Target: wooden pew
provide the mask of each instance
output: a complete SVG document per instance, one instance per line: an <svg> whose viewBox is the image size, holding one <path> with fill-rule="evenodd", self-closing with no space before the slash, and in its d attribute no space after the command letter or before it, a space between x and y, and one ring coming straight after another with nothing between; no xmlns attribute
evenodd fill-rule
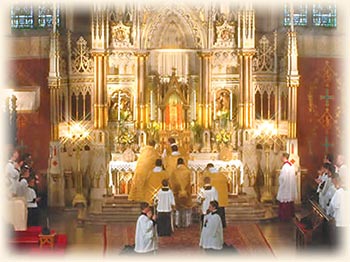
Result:
<svg viewBox="0 0 350 262"><path fill-rule="evenodd" d="M301 213L296 213L294 221L296 232L296 245L298 249L304 248L312 246L325 245L330 246L332 243L332 229L334 226L334 219L326 214L326 212L320 207L318 203L312 200L309 200L309 207L307 212Z"/></svg>

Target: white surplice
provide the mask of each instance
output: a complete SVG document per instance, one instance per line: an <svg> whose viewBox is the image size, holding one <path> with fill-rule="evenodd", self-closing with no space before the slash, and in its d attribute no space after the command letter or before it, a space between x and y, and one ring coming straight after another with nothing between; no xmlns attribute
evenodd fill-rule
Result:
<svg viewBox="0 0 350 262"><path fill-rule="evenodd" d="M172 206L175 206L175 202L173 193L170 189L166 191L160 189L157 194L156 196L157 206L157 212L171 212L172 210Z"/></svg>
<svg viewBox="0 0 350 262"><path fill-rule="evenodd" d="M144 214L141 214L137 220L135 236L135 247L134 251L138 253L145 253L150 252L156 250L156 234L154 225L153 221Z"/></svg>
<svg viewBox="0 0 350 262"><path fill-rule="evenodd" d="M327 179L325 182L323 189L320 191L319 196L319 203L322 208L326 210L327 209L327 205L335 192L335 188L332 182L332 178L331 177L327 177Z"/></svg>
<svg viewBox="0 0 350 262"><path fill-rule="evenodd" d="M200 203L202 202L202 207L201 205L202 213L202 214L206 214L209 207L210 202L214 200L218 201L218 193L215 187L211 186L211 189L207 190L203 188L205 187L200 188L199 192L198 193L197 201ZM203 203L202 201L203 199Z"/></svg>
<svg viewBox="0 0 350 262"><path fill-rule="evenodd" d="M15 164L13 161L9 161L6 165L5 170L7 178L8 184L9 193L12 194L17 194L17 192L19 185L19 180L20 174L19 170L15 168Z"/></svg>
<svg viewBox="0 0 350 262"><path fill-rule="evenodd" d="M25 199L27 194L28 188L28 183L26 179L24 178L22 178L19 182L17 186L17 193L16 191L17 196L21 197L25 197Z"/></svg>
<svg viewBox="0 0 350 262"><path fill-rule="evenodd" d="M340 189L337 189L330 202L329 206L327 210L328 211L327 213L333 217L334 217L336 224L337 227L342 227L347 226L349 225L348 220L346 216L347 215L346 211L347 205L347 192L342 188L338 188Z"/></svg>
<svg viewBox="0 0 350 262"><path fill-rule="evenodd" d="M215 212L208 214L204 216L203 223L202 231L201 233L199 246L205 249L213 249L218 250L222 249L224 241L223 236L223 231L222 222L220 216Z"/></svg>
<svg viewBox="0 0 350 262"><path fill-rule="evenodd" d="M349 176L347 166L344 164L340 166L337 171L340 177L341 181L341 182L344 186L348 186L348 174Z"/></svg>
<svg viewBox="0 0 350 262"><path fill-rule="evenodd" d="M279 180L279 186L277 196L277 200L282 203L295 201L297 198L297 193L296 176L294 166L290 162L286 161L283 166L280 173Z"/></svg>
<svg viewBox="0 0 350 262"><path fill-rule="evenodd" d="M30 208L37 208L38 206L36 201L35 201L37 197L36 193L34 189L30 187L28 187L27 190L26 195L27 203L27 207Z"/></svg>

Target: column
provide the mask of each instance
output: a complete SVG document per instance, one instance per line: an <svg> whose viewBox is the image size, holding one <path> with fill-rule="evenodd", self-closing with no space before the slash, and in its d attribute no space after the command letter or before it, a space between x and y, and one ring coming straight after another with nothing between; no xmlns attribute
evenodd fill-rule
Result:
<svg viewBox="0 0 350 262"><path fill-rule="evenodd" d="M139 51L141 52L135 52L134 54L137 58L137 98L138 96L137 105L139 106L137 109L137 120L136 118L137 127L141 129L145 129L146 127L146 112L145 89L146 65L146 61L147 57L149 54L149 52L145 52Z"/></svg>
<svg viewBox="0 0 350 262"><path fill-rule="evenodd" d="M92 48L91 52L94 60L94 94L93 98L94 108L93 112L94 126L95 129L102 129L106 127L108 122L107 94L107 76L108 54L108 43L109 33L108 17L105 8L98 4L95 4L92 14L92 26L91 30L92 34Z"/></svg>
<svg viewBox="0 0 350 262"><path fill-rule="evenodd" d="M200 57L200 85L199 104L199 108L200 124L206 129L210 128L211 124L211 114L212 110L210 96L211 98L211 60L212 52L208 51L203 51L198 53Z"/></svg>
<svg viewBox="0 0 350 262"><path fill-rule="evenodd" d="M61 87L60 60L59 33L57 30L56 9L56 5L54 2L53 7L53 15L52 30L50 38L49 68L48 85L50 92L50 128L51 130L49 150L50 149L48 173L48 206L64 207L64 179L61 170L61 166L59 154L60 149L59 134L59 91Z"/></svg>
<svg viewBox="0 0 350 262"><path fill-rule="evenodd" d="M254 92L253 88L252 65L252 59L255 52L255 14L251 7L245 7L247 9L239 10L238 15L238 48L239 52L238 54L240 63L240 84L239 107L239 127L242 129L249 129L253 127L254 116L253 107L253 102Z"/></svg>

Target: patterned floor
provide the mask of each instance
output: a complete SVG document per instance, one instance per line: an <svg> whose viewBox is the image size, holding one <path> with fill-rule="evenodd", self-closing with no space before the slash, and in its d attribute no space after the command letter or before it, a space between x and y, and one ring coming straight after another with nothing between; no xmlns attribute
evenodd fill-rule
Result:
<svg viewBox="0 0 350 262"><path fill-rule="evenodd" d="M232 253L247 254L260 252L264 254L268 254L273 255L273 253L268 242L264 237L258 225L254 224L243 224L239 225L229 226L224 229L224 240L227 245L232 245L235 249L230 249ZM194 224L187 228L180 228L176 229L173 235L169 237L162 237L158 238L158 253L161 254L169 253L194 254L199 254L204 252L198 246L199 242L200 230L198 224ZM107 225L107 253L120 253L125 245L134 245L135 225L133 224L120 224L116 225Z"/></svg>

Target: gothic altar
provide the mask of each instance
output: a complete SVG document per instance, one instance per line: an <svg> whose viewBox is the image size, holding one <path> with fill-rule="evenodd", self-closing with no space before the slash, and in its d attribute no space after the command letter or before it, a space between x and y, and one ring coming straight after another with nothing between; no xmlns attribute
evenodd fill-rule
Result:
<svg viewBox="0 0 350 262"><path fill-rule="evenodd" d="M255 29L255 8L250 4L213 3L194 6L190 4L131 4L119 5L98 3L91 6L91 35L69 30L63 31L56 27L54 17L51 37L49 82L51 107L51 136L49 166L49 206L60 206L81 203L90 203L91 209L101 204L105 194L127 194L129 185L136 162L124 162L120 157L126 149L137 153L151 138L157 142L160 152L164 149L170 136L174 137L182 150L192 155L189 164L193 172L193 193L196 193L196 173L210 160L227 172L230 183L230 194L236 195L240 193L256 195L256 187L262 188L261 201L273 201L277 177L275 171L280 168L279 152L288 150L300 176L296 130L297 92L299 86L297 40L293 25L284 30L258 34ZM220 156L224 151L230 156L223 160Z"/></svg>

